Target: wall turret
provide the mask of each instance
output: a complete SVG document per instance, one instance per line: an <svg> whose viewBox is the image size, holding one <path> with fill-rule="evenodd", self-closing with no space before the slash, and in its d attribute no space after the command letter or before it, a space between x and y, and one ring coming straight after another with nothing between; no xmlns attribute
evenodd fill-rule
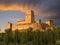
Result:
<svg viewBox="0 0 60 45"><path fill-rule="evenodd" d="M48 19L47 21L46 19L46 24L49 26L53 26L53 20Z"/></svg>
<svg viewBox="0 0 60 45"><path fill-rule="evenodd" d="M12 29L12 23L8 22L7 27L6 25L7 29Z"/></svg>

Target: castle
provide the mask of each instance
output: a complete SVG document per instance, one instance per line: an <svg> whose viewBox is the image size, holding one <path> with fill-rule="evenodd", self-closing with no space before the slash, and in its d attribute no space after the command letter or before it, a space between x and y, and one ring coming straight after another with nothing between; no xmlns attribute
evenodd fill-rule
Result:
<svg viewBox="0 0 60 45"><path fill-rule="evenodd" d="M28 28L31 27L35 30L38 29L50 29L51 28L53 24L53 20L48 19L47 21L46 19L46 23L42 23L40 19L36 21L34 19L34 12L32 10L28 10L26 13L25 20L17 21L17 23L15 24L11 24L13 23L8 22L7 27L7 29L11 29L14 30L19 29L17 30L26 29Z"/></svg>

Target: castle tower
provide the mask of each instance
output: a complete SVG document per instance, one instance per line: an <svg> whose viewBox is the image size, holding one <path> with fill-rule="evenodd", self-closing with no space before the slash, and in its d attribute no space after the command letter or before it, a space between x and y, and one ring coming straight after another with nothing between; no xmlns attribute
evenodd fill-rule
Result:
<svg viewBox="0 0 60 45"><path fill-rule="evenodd" d="M36 22L38 25L38 29L42 29L42 24L41 19L37 20Z"/></svg>
<svg viewBox="0 0 60 45"><path fill-rule="evenodd" d="M26 14L25 19L26 23L33 23L34 21L34 12L32 10L28 10L27 12L26 10Z"/></svg>
<svg viewBox="0 0 60 45"><path fill-rule="evenodd" d="M8 22L7 27L6 25L7 29L12 29L12 23Z"/></svg>
<svg viewBox="0 0 60 45"><path fill-rule="evenodd" d="M48 26L53 26L53 20L48 20L50 19L46 20L46 24L48 24Z"/></svg>

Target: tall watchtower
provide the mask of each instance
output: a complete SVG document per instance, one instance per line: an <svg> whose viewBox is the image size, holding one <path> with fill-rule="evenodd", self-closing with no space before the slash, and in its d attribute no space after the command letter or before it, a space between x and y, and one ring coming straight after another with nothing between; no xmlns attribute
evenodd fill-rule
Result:
<svg viewBox="0 0 60 45"><path fill-rule="evenodd" d="M31 10L27 10L29 11L26 11L25 21L28 23L33 23L34 21L34 12Z"/></svg>

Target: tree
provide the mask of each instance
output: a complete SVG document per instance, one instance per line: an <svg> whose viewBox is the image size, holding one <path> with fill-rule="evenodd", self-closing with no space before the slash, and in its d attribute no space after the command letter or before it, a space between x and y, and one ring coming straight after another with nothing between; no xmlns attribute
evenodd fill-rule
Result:
<svg viewBox="0 0 60 45"><path fill-rule="evenodd" d="M20 31L19 30L15 30L14 33L14 44L17 45L17 44L20 45Z"/></svg>
<svg viewBox="0 0 60 45"><path fill-rule="evenodd" d="M41 31L37 30L33 32L33 45L40 45L40 32Z"/></svg>
<svg viewBox="0 0 60 45"><path fill-rule="evenodd" d="M8 29L6 30L5 31L5 41L6 45L9 45L10 42L12 42L12 30Z"/></svg>

